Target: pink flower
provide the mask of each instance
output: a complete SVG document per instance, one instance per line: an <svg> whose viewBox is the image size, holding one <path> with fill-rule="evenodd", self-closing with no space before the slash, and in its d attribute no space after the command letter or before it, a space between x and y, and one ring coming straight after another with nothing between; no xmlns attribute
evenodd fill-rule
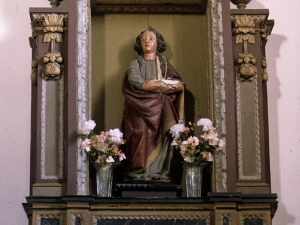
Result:
<svg viewBox="0 0 300 225"><path fill-rule="evenodd" d="M221 149L225 146L225 142L221 139L219 139L218 147L215 149L218 151L223 150Z"/></svg>
<svg viewBox="0 0 300 225"><path fill-rule="evenodd" d="M121 161L125 159L126 159L126 157L124 153L121 153L119 157L119 161Z"/></svg>
<svg viewBox="0 0 300 225"><path fill-rule="evenodd" d="M91 141L90 139L86 138L81 144L82 149L85 149L88 153L90 151L90 147Z"/></svg>

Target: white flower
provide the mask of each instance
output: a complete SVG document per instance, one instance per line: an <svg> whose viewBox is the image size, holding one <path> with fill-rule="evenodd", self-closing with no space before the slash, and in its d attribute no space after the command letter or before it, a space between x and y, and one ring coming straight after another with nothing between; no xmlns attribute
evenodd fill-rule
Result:
<svg viewBox="0 0 300 225"><path fill-rule="evenodd" d="M82 129L81 130L83 134L89 134L91 131L92 130L95 128L96 124L94 120L89 120L85 122Z"/></svg>
<svg viewBox="0 0 300 225"><path fill-rule="evenodd" d="M203 118L197 121L197 126L203 126L203 131L207 131L211 129L209 128L212 128L212 122L211 120L206 118Z"/></svg>
<svg viewBox="0 0 300 225"><path fill-rule="evenodd" d="M126 159L126 157L124 153L121 153L119 157L119 161L121 161L125 159Z"/></svg>
<svg viewBox="0 0 300 225"><path fill-rule="evenodd" d="M192 162L190 157L186 157L188 156L184 157L184 161L190 163Z"/></svg>
<svg viewBox="0 0 300 225"><path fill-rule="evenodd" d="M115 162L113 158L111 157L113 156L109 156L106 160L107 163L110 163Z"/></svg>
<svg viewBox="0 0 300 225"><path fill-rule="evenodd" d="M212 146L217 146L219 142L219 139L217 138L212 138L214 139L209 139L209 144Z"/></svg>
<svg viewBox="0 0 300 225"><path fill-rule="evenodd" d="M86 138L81 144L82 149L85 149L88 153L90 151L90 147L91 141L90 139Z"/></svg>
<svg viewBox="0 0 300 225"><path fill-rule="evenodd" d="M171 127L169 132L171 133L173 138L176 137L174 138L178 138L180 136L180 132L184 132L186 128L185 127L183 123L181 122L177 124L176 124Z"/></svg>
<svg viewBox="0 0 300 225"><path fill-rule="evenodd" d="M187 143L193 146L197 146L199 143L199 139L198 138L194 136L190 136L187 140Z"/></svg>
<svg viewBox="0 0 300 225"><path fill-rule="evenodd" d="M180 150L183 152L185 152L187 148L187 146L182 144L180 146Z"/></svg>
<svg viewBox="0 0 300 225"><path fill-rule="evenodd" d="M121 143L122 141L123 133L121 132L120 131L118 128L112 130L111 128L108 132L108 135L111 139L113 142Z"/></svg>
<svg viewBox="0 0 300 225"><path fill-rule="evenodd" d="M181 151L184 152L186 151L188 142L187 141L183 141L180 146Z"/></svg>
<svg viewBox="0 0 300 225"><path fill-rule="evenodd" d="M212 162L213 161L213 157L211 153L209 152L208 151L207 160L207 161L211 161Z"/></svg>
<svg viewBox="0 0 300 225"><path fill-rule="evenodd" d="M177 146L178 145L176 141L176 138L174 138L171 143L171 146Z"/></svg>

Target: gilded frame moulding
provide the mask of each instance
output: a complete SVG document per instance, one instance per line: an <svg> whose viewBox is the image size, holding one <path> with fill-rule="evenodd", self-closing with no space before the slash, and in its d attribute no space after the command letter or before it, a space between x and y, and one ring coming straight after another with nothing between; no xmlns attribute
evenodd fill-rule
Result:
<svg viewBox="0 0 300 225"><path fill-rule="evenodd" d="M210 216L208 215L196 215L196 212L195 215L121 215L117 216L113 215L97 215L93 216L93 225L97 225L98 224L98 220L111 220L109 219L118 220L159 220L157 221L164 220L205 220L206 224L206 225L210 225Z"/></svg>
<svg viewBox="0 0 300 225"><path fill-rule="evenodd" d="M210 14L212 47L212 69L214 93L214 111L215 118L216 128L220 137L226 143L226 122L225 99L225 82L224 59L223 36L223 28L222 23L223 19L222 14L222 2L218 0L210 0ZM226 192L227 188L227 178L226 149L226 145L222 149L215 154L215 184L217 192Z"/></svg>
<svg viewBox="0 0 300 225"><path fill-rule="evenodd" d="M90 27L91 18L90 11L90 0L77 0L77 38L76 43L77 47L77 75L76 73L78 87L77 92L77 131L79 132L85 122L91 118L91 63L90 61L91 57L91 53L90 38L91 40ZM77 166L76 164L77 172L77 195L89 195L89 167L87 155L81 147L81 140L79 136L77 139Z"/></svg>
<svg viewBox="0 0 300 225"><path fill-rule="evenodd" d="M92 13L197 13L204 14L206 11L206 5L208 0L138 0L140 1L134 0L91 0Z"/></svg>

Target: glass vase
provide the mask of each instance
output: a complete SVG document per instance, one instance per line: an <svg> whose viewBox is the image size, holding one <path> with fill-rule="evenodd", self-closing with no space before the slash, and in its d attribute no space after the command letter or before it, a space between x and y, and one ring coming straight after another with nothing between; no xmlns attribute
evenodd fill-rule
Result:
<svg viewBox="0 0 300 225"><path fill-rule="evenodd" d="M187 197L201 197L202 177L202 169L208 164L204 163L192 163L188 164L185 164L185 179L186 185Z"/></svg>
<svg viewBox="0 0 300 225"><path fill-rule="evenodd" d="M94 165L96 169L96 180L97 192L97 196L104 197L111 197L112 193L112 189L113 173L114 165L112 164L107 164L99 163L95 162Z"/></svg>

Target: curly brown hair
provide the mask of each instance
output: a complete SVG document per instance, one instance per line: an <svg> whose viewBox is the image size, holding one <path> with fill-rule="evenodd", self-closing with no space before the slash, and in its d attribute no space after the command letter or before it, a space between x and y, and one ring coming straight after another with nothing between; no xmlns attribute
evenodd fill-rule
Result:
<svg viewBox="0 0 300 225"><path fill-rule="evenodd" d="M156 29L151 26L149 26L146 30L142 31L136 38L136 42L134 46L134 50L140 55L144 54L143 53L143 50L141 44L141 38L143 34L147 31L151 31L151 32L155 33L157 40L157 49L158 53L163 53L166 49L166 45L163 37Z"/></svg>

